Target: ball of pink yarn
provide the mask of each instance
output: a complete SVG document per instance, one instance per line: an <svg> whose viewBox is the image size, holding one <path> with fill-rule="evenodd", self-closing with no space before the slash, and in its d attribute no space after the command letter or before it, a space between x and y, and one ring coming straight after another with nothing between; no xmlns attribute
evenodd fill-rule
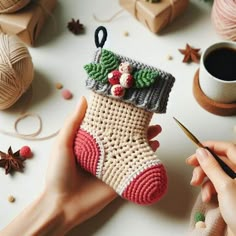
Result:
<svg viewBox="0 0 236 236"><path fill-rule="evenodd" d="M236 1L232 0L214 0L211 16L212 17L212 21L217 33L223 37L225 39L229 40L236 41Z"/></svg>

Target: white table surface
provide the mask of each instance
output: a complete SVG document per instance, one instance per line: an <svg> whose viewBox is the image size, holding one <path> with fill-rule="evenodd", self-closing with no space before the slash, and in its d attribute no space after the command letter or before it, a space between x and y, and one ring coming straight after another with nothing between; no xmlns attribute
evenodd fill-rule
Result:
<svg viewBox="0 0 236 236"><path fill-rule="evenodd" d="M171 93L166 114L153 116L152 124L160 123L164 132L158 137L161 145L156 153L166 166L169 178L168 192L162 200L151 206L139 206L121 199L117 199L102 212L73 230L69 235L123 236L134 235L138 236L145 235L180 236L185 235L188 226L189 216L195 197L199 190L190 186L191 170L185 163L185 158L195 151L195 147L185 136L172 119L174 115L202 140L214 139L231 141L236 139L233 128L236 124L235 116L231 117L225 117L214 115L204 110L196 101L192 92L193 77L199 65L194 63L188 64L182 63L183 56L179 53L178 48L184 48L186 43L203 50L214 42L222 40L215 32L210 19L211 6L202 0L191 0L186 12L176 20L159 35L152 33L125 11L112 21L104 24L108 31L108 38L105 48L160 68L173 74L177 78ZM29 48L35 66L35 78L33 82L33 98L28 111L38 113L43 118L43 130L42 135L47 135L59 129L62 125L66 116L73 110L82 95L88 97L90 93L85 87L86 74L82 66L91 61L95 50L94 37L94 31L101 23L94 20L93 14L103 19L107 19L121 9L118 0L66 0L59 0L57 7L53 14L53 18L47 22L34 48ZM4 227L36 197L42 189L50 150L54 139L43 141L27 141L0 134L0 150L6 151L11 145L14 151L25 145L29 145L32 149L34 156L31 160L27 160L24 173L17 173L12 176L4 174L4 169L0 169L0 228ZM13 125L24 102L24 96L17 105L6 111L0 111L0 128L9 131L13 131ZM72 17L81 21L87 30L84 34L77 36L70 33L66 27L67 23ZM60 82L73 92L74 96L72 100L67 101L62 98L59 91L55 87L55 82ZM37 127L36 121L30 118L20 123L19 127L23 132L28 132ZM16 197L15 203L9 203L7 199L10 194ZM174 60L166 60L167 55L171 55ZM124 36L125 31L129 32L129 37Z"/></svg>

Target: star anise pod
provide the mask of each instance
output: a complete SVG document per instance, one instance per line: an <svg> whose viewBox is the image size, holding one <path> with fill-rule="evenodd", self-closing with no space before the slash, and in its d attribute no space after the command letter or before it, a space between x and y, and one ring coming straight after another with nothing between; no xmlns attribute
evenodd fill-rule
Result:
<svg viewBox="0 0 236 236"><path fill-rule="evenodd" d="M10 148L9 146L8 153L3 153L5 152L0 151L0 167L6 168L5 169L5 174L8 174L12 172L13 171L17 171L22 172L23 168L24 170L24 165L23 163L25 159L21 157L20 158L19 149L17 152L13 153L11 146Z"/></svg>
<svg viewBox="0 0 236 236"><path fill-rule="evenodd" d="M68 21L67 27L70 31L76 35L77 35L84 31L84 27L83 24L80 23L79 19L77 20L76 21L73 17L72 19L69 23Z"/></svg>
<svg viewBox="0 0 236 236"><path fill-rule="evenodd" d="M185 49L179 49L180 53L184 55L183 62L185 63L189 63L193 61L193 62L198 63L199 63L200 58L201 56L199 52L200 50L200 48L194 48L192 47L188 44L187 43Z"/></svg>

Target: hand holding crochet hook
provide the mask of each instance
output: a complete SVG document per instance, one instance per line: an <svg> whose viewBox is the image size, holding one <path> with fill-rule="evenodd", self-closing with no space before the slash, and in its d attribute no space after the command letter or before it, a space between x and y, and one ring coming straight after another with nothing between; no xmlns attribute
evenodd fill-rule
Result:
<svg viewBox="0 0 236 236"><path fill-rule="evenodd" d="M187 158L186 163L194 167L192 176L191 185L196 186L201 186L202 201L208 203L214 195L217 194L218 201L221 214L224 220L234 235L236 235L236 219L235 215L236 209L236 176L235 172L236 168L236 145L228 142L214 141L201 142L185 127L176 119L175 120L178 124L191 139L193 141L197 144L198 148L196 151L196 153Z"/></svg>

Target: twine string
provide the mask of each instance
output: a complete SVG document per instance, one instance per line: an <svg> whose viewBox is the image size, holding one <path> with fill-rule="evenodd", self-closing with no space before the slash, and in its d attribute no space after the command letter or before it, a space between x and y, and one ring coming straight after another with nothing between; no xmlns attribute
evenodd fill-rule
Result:
<svg viewBox="0 0 236 236"><path fill-rule="evenodd" d="M31 136L31 134L24 134L15 132L11 132L0 129L0 133L4 134L5 135L13 137L18 138L25 140L36 141L41 141L50 139L58 135L59 131L59 130L49 135L42 137ZM32 114L28 114L26 115L32 116ZM34 134L38 132L38 130L34 133Z"/></svg>
<svg viewBox="0 0 236 236"><path fill-rule="evenodd" d="M102 19L98 18L95 14L93 14L93 18L98 22L103 23L107 23L111 22L117 17L125 10L123 9L121 9L115 13L110 18L106 19Z"/></svg>
<svg viewBox="0 0 236 236"><path fill-rule="evenodd" d="M26 140L37 141L41 141L50 139L56 136L59 132L59 130L48 135L41 137L37 137L42 133L43 129L43 122L41 116L35 113L32 113L26 112L32 100L33 93L32 90L32 86L30 86L29 91L30 97L20 113L20 116L15 120L14 125L14 131L16 132L11 132L1 129L0 128L0 133L13 137L14 137ZM33 131L30 133L24 133L20 132L18 127L19 127L20 122L29 117L30 117L34 118L37 121L38 125L35 131Z"/></svg>
<svg viewBox="0 0 236 236"><path fill-rule="evenodd" d="M41 141L50 139L56 136L59 132L59 130L48 135L42 137L38 137L39 134L41 134L43 125L42 119L38 114L30 113L24 113L26 114L22 114L15 122L14 125L15 133L10 133L11 136L16 137L27 140L36 141ZM18 127L19 122L28 117L32 117L38 120L38 128L34 132L27 134L26 134L19 132Z"/></svg>
<svg viewBox="0 0 236 236"><path fill-rule="evenodd" d="M36 114L32 113L24 113L26 114L22 114L19 118L17 118L14 124L14 128L16 132L16 134L27 137L37 137L35 136L39 135L42 130L42 120L40 116ZM39 123L38 127L35 132L34 132L27 134L26 134L19 132L18 128L18 124L24 119L29 117L32 117L37 119Z"/></svg>

